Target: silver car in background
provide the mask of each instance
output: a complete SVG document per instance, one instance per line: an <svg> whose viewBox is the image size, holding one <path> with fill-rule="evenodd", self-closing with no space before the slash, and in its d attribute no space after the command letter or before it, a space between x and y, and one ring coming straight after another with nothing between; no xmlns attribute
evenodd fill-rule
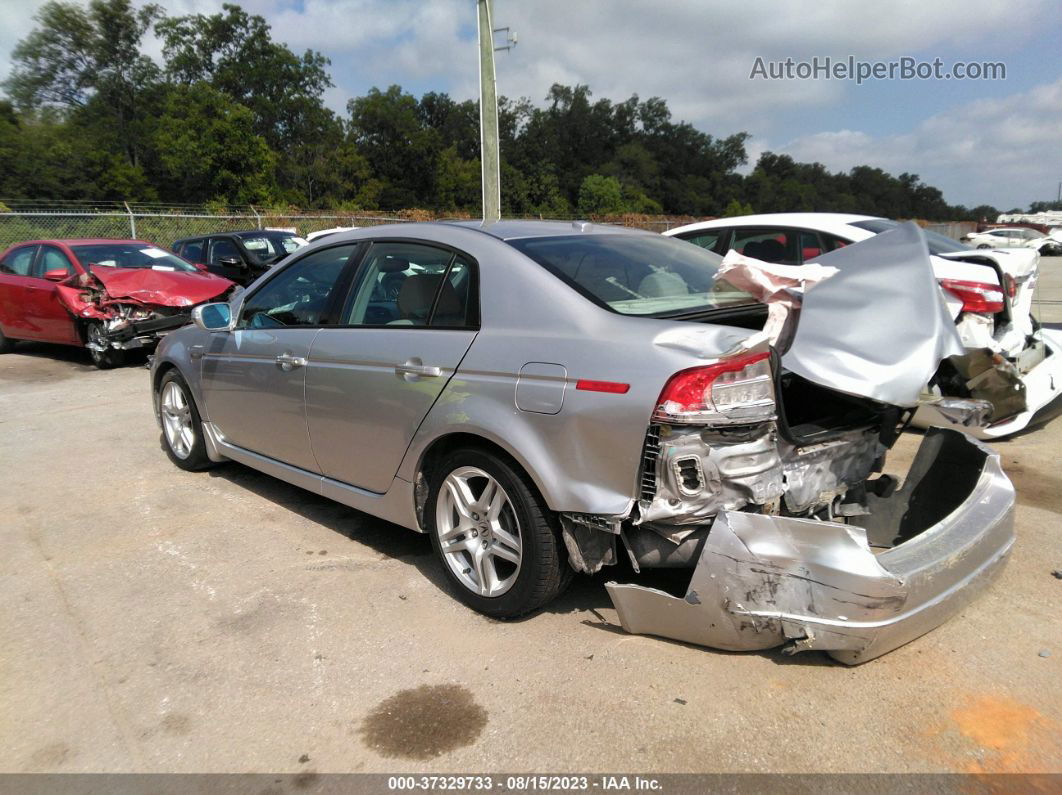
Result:
<svg viewBox="0 0 1062 795"><path fill-rule="evenodd" d="M881 473L884 458L916 405L920 387L944 357L962 348L935 285L921 234L912 224L825 256L845 259L834 275L809 290L781 338L764 337L769 308L717 277L721 257L688 243L644 232L585 223L527 222L388 225L338 233L293 254L230 302L198 308L193 325L166 336L151 366L154 403L169 458L188 471L231 459L430 537L449 581L460 600L486 615L507 619L538 609L559 595L575 571L593 573L626 557L635 568L682 567L692 571L686 593L672 594L635 584L608 583L624 628L725 649L824 649L846 664L869 660L929 631L965 604L998 573L1012 543L1013 491L993 452L955 429L930 430L903 485Z"/></svg>

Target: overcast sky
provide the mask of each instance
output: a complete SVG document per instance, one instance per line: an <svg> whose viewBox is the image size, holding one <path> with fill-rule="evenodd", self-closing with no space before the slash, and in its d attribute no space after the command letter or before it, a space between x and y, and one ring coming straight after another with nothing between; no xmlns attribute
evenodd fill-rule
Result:
<svg viewBox="0 0 1062 795"><path fill-rule="evenodd" d="M552 83L588 83L595 96L621 100L633 95L665 97L674 115L715 136L749 131L751 162L763 150L783 152L839 170L866 162L897 174L908 171L941 188L951 203L992 204L1004 209L1056 197L1062 172L1062 12L1056 0L879 0L873 3L840 0L715 2L688 0L495 0L496 27L510 25L520 37L517 48L498 55L499 92L510 97L527 96L540 103ZM445 91L460 99L476 96L475 0L245 0L244 8L267 17L277 37L298 52L313 47L331 58L335 86L326 99L337 110L373 86L399 85L417 95L430 90ZM948 70L955 61L1004 62L1006 80L888 80L863 83L834 80L749 80L755 60L809 59L815 56L846 60L849 56L868 61L910 56L927 62L939 56ZM8 73L11 48L33 27L33 15L44 0L3 0L4 24L0 29L0 76ZM170 15L219 12L222 0L160 0Z"/></svg>

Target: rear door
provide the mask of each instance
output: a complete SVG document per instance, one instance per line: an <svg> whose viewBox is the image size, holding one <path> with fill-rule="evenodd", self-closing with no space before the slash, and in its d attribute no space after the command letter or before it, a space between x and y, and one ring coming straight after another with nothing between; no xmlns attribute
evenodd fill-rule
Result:
<svg viewBox="0 0 1062 795"><path fill-rule="evenodd" d="M15 339L40 339L40 331L26 318L26 305L33 283L31 273L39 246L33 244L15 248L8 253L0 264L0 325L5 336Z"/></svg>
<svg viewBox="0 0 1062 795"><path fill-rule="evenodd" d="M394 241L374 243L365 256L340 319L341 326L322 329L312 344L306 376L306 411L312 450L325 476L380 494L388 490L415 432L458 367L478 330L478 289L475 263L463 253L426 244Z"/></svg>
<svg viewBox="0 0 1062 795"><path fill-rule="evenodd" d="M354 243L318 250L283 268L255 290L242 305L235 330L215 333L202 359L202 383L208 415L228 443L314 473L319 470L310 447L304 409L306 365L313 340L336 314L335 302L341 303L353 271L352 256L358 247Z"/></svg>

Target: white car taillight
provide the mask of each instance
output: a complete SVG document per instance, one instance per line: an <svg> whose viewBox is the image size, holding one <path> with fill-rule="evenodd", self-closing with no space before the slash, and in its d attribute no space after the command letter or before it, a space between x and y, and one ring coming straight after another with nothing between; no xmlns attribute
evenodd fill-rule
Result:
<svg viewBox="0 0 1062 795"><path fill-rule="evenodd" d="M743 356L702 367L681 371L670 378L662 392L653 415L653 420L671 423L744 422L760 421L772 418L775 410L774 389L768 352Z"/></svg>
<svg viewBox="0 0 1062 795"><path fill-rule="evenodd" d="M1004 294L998 285L986 283L952 279L940 279L939 283L946 290L962 300L964 311L986 314L995 314L1004 310Z"/></svg>

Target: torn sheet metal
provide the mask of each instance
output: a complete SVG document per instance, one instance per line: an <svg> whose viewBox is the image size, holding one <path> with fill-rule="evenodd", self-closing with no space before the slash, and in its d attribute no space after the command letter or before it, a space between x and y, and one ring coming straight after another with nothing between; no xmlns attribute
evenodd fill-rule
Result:
<svg viewBox="0 0 1062 795"><path fill-rule="evenodd" d="M787 652L821 648L848 665L875 658L931 630L964 606L997 575L1013 543L1013 488L1000 467L998 454L958 431L937 428L928 431L902 490L876 501L874 516L864 518L870 531L854 525L742 512L722 512L712 524L684 598L634 584L606 584L622 624L628 632L655 635L726 650L757 650L787 644ZM895 539L896 546L875 556L868 542L868 532L878 539Z"/></svg>
<svg viewBox="0 0 1062 795"><path fill-rule="evenodd" d="M561 514L560 518L563 539L568 553L568 561L574 570L588 574L594 574L606 565L613 565L617 563L616 539L619 532L620 522L618 518L597 517L585 514Z"/></svg>
<svg viewBox="0 0 1062 795"><path fill-rule="evenodd" d="M815 261L821 265L836 267L837 273L805 293L793 342L782 358L782 366L821 386L903 407L917 405L920 393L945 357L962 354L964 349L935 278L922 231L910 221L894 229L823 255Z"/></svg>
<svg viewBox="0 0 1062 795"><path fill-rule="evenodd" d="M820 282L833 276L838 271L835 267L810 264L799 266L763 262L731 250L727 253L719 267L716 277L747 293L768 307L768 318L763 331L767 339L777 347L784 349L789 343L788 335L791 331L790 316L800 307L804 293Z"/></svg>

